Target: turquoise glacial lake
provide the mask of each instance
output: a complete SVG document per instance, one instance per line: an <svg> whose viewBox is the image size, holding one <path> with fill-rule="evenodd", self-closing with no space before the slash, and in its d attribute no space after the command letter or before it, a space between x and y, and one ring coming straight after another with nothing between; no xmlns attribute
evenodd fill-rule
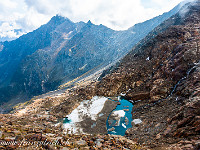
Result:
<svg viewBox="0 0 200 150"><path fill-rule="evenodd" d="M115 126L116 124L116 122L113 122L113 123L109 125L108 121L110 116L108 118L106 123L107 125L107 129L111 129L113 127L116 129L113 131L108 131L108 134L119 135L120 135L124 136L127 129L132 127L131 123L132 121L132 116L131 111L132 113L133 104L127 100L123 99L122 99L118 101L122 104L118 105L117 105L116 109L112 111L115 111L124 110L125 114L125 116L120 118L119 126ZM127 117L128 118L128 122L125 122L125 118Z"/></svg>

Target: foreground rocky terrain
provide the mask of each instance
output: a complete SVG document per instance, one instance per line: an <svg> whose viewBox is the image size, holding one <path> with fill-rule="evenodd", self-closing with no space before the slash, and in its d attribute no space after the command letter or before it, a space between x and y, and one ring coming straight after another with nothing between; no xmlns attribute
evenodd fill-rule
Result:
<svg viewBox="0 0 200 150"><path fill-rule="evenodd" d="M44 99L34 99L26 103L20 104L15 107L15 111L12 112L12 114L0 114L0 149L65 149L81 149L85 150L94 149L139 149L143 148L148 149L135 142L122 136L106 135L106 122L107 118L111 111L118 105L111 101L106 102L104 107L102 110L103 113L108 112L106 116L97 121L97 126L93 129L89 130L88 126L90 122L86 122L87 126L84 128L84 132L91 133L94 134L74 134L72 133L68 134L68 130L63 128L63 118L78 106L82 100L79 94L75 94L79 89L86 88L84 84L79 87L69 89L63 94L52 97L48 97Z"/></svg>
<svg viewBox="0 0 200 150"><path fill-rule="evenodd" d="M54 149L59 148L68 149L66 148L92 149L180 149L193 150L200 149L200 64L200 52L199 48L200 38L200 0L194 3L190 3L183 7L181 11L164 22L154 30L144 39L127 55L117 64L104 72L100 77L98 81L92 81L67 90L63 94L52 97L48 97L39 99L33 99L27 103L18 105L11 114L0 115L1 125L0 131L1 141L45 141L54 142L58 141L56 145L50 144L42 144L38 146L42 149ZM138 124L132 124L132 128L128 129L125 137L108 135L103 135L102 131L92 135L81 135L67 134L62 125L62 119L73 111L79 105L81 101L91 99L96 96L115 97L121 95L133 102L134 106L132 112L133 119L140 119L142 122ZM27 144L27 146L23 145L8 146L2 145L1 148L14 149L22 147L21 149L36 148L36 143L32 146ZM105 128L105 118L102 125ZM117 105L112 105L113 110Z"/></svg>

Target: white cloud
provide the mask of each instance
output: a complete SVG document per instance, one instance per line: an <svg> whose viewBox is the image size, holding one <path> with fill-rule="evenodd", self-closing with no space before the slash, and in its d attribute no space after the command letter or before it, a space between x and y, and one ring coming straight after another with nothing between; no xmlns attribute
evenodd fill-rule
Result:
<svg viewBox="0 0 200 150"><path fill-rule="evenodd" d="M0 24L0 38L6 37L12 39L20 36L24 34L24 32L20 30L20 27L14 22L10 23L6 22L4 22Z"/></svg>
<svg viewBox="0 0 200 150"><path fill-rule="evenodd" d="M51 17L57 14L60 14L70 19L75 22L82 21L86 22L89 20L96 24L103 24L111 28L119 30L122 29L126 29L132 26L137 23L142 22L146 20L154 17L168 11L177 5L177 4L183 0L5 0L0 0L0 21L5 22L11 24L15 23L16 25L10 27L17 28L22 28L24 32L28 32L37 28L41 25L47 23ZM0 27L0 32L4 29L1 25Z"/></svg>

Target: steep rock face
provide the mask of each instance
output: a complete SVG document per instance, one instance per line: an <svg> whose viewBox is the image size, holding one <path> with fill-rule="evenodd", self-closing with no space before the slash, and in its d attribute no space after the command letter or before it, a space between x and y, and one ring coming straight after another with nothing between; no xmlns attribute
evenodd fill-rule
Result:
<svg viewBox="0 0 200 150"><path fill-rule="evenodd" d="M140 40L148 34L149 32L163 21L168 18L179 10L179 5L171 11L153 19L137 25L125 31L114 31L102 25L97 26L88 21L88 23L78 22L80 23L73 23L68 19L58 16L53 17L50 22L36 30L23 36L16 40L9 42L5 42L1 44L0 51L0 98L2 102L6 102L12 100L20 102L33 96L37 95L56 89L59 85L71 80L84 74L91 70L103 67L121 58ZM145 30L141 30L141 28L145 28Z"/></svg>

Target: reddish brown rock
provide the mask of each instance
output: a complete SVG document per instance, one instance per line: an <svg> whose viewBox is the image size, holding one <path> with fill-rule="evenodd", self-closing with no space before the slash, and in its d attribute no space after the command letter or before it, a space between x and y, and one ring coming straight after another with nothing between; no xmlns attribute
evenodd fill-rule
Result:
<svg viewBox="0 0 200 150"><path fill-rule="evenodd" d="M132 93L131 92L127 93L125 97L130 100L136 100L134 101L139 100L146 100L150 99L150 93L148 92Z"/></svg>

